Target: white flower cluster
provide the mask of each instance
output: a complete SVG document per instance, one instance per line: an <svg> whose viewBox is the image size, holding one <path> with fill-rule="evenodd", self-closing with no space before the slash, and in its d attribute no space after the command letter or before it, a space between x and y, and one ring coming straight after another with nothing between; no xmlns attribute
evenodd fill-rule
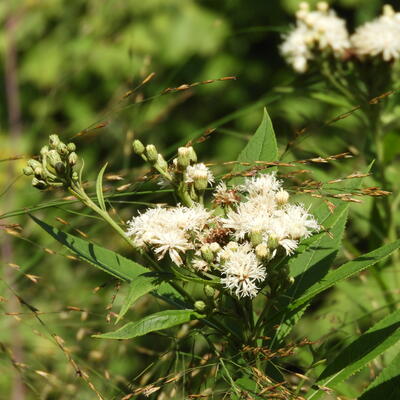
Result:
<svg viewBox="0 0 400 400"><path fill-rule="evenodd" d="M297 19L295 28L290 33L285 36L285 40L282 44L280 49L282 54L290 65L298 72L302 73L306 71L308 66L308 61L314 58L314 54L316 50L329 52L339 58L344 56L346 52L350 47L350 42L348 32L346 28L345 21L337 16L335 12L331 10L326 2L318 2L316 11L311 11L307 2L301 2L299 10L296 15Z"/></svg>
<svg viewBox="0 0 400 400"><path fill-rule="evenodd" d="M225 288L238 297L255 297L259 290L258 283L264 282L267 277L267 264L278 254L280 247L283 254L292 255L300 240L321 229L316 220L302 205L290 204L288 192L282 189L282 184L273 173L246 179L242 185L228 188L225 183L220 183L214 192L216 204L222 205L222 209L211 211L197 204L193 207L153 208L133 218L129 223L128 233L136 246L152 252L161 260L168 252L173 263L199 272L206 271L221 277L221 283ZM212 183L213 178L210 172L201 167Z"/></svg>
<svg viewBox="0 0 400 400"><path fill-rule="evenodd" d="M351 36L351 43L355 54L362 59L381 55L384 61L390 61L400 59L400 12L396 13L390 5L385 5L383 9L383 14L374 20L366 23L358 28L355 33Z"/></svg>
<svg viewBox="0 0 400 400"><path fill-rule="evenodd" d="M337 58L348 58L353 55L359 59L364 60L372 57L381 56L384 61L392 61L400 58L400 12L395 12L391 5L385 5L381 16L357 28L354 34L350 36L346 28L345 21L337 16L335 12L331 10L326 2L318 2L316 11L311 11L308 3L302 2L296 16L296 27L285 36L280 48L281 53L294 70L300 73L306 72L310 60L314 59L322 52L328 52Z"/></svg>

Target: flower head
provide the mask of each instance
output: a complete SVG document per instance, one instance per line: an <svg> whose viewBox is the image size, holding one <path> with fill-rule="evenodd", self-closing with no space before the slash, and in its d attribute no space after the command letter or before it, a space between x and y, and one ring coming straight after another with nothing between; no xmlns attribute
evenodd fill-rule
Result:
<svg viewBox="0 0 400 400"><path fill-rule="evenodd" d="M221 283L232 293L238 297L255 297L258 292L257 282L261 282L265 280L266 276L266 270L258 260L254 252L249 244L245 243L240 245L236 248L232 249L225 249L223 257L224 261L222 268L222 276Z"/></svg>
<svg viewBox="0 0 400 400"><path fill-rule="evenodd" d="M358 28L355 33L351 36L351 44L356 55L363 59L370 57L381 56L384 61L390 61L400 59L400 13L395 13L392 7L386 4L382 15L374 20L366 23Z"/></svg>

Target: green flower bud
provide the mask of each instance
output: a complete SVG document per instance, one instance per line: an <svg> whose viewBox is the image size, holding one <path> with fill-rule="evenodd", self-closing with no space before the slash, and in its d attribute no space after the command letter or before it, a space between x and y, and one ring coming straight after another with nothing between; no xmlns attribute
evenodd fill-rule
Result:
<svg viewBox="0 0 400 400"><path fill-rule="evenodd" d="M42 165L42 164L36 160L32 159L28 160L28 164L27 162L28 167L32 168L32 170L35 170L35 168L43 166Z"/></svg>
<svg viewBox="0 0 400 400"><path fill-rule="evenodd" d="M196 301L194 304L195 309L200 312L203 312L206 308L207 307L204 301L198 300L200 301Z"/></svg>
<svg viewBox="0 0 400 400"><path fill-rule="evenodd" d="M75 171L73 171L72 176L72 180L77 181L79 180L79 176L77 172Z"/></svg>
<svg viewBox="0 0 400 400"><path fill-rule="evenodd" d="M255 252L258 258L262 260L267 259L270 257L270 249L263 243L259 244L258 244L255 249Z"/></svg>
<svg viewBox="0 0 400 400"><path fill-rule="evenodd" d="M55 149L57 148L60 143L60 140L58 135L57 134L53 134L49 136L49 144L50 148Z"/></svg>
<svg viewBox="0 0 400 400"><path fill-rule="evenodd" d="M36 188L40 190L43 190L47 188L47 185L45 181L37 179L38 178L33 178L32 181L32 185Z"/></svg>
<svg viewBox="0 0 400 400"><path fill-rule="evenodd" d="M197 155L192 146L191 146L187 148L189 151L189 158L192 163L196 163L197 161Z"/></svg>
<svg viewBox="0 0 400 400"><path fill-rule="evenodd" d="M208 285L207 284L204 288L204 292L207 297L209 298L213 298L215 294L215 290L212 286Z"/></svg>
<svg viewBox="0 0 400 400"><path fill-rule="evenodd" d="M67 150L70 152L74 152L76 149L76 145L73 143L71 142L67 144Z"/></svg>
<svg viewBox="0 0 400 400"><path fill-rule="evenodd" d="M252 230L249 235L251 243L254 246L256 246L262 243L263 239L262 232L257 230Z"/></svg>
<svg viewBox="0 0 400 400"><path fill-rule="evenodd" d="M211 244L210 242L210 246L209 244L211 250L214 254L221 250L221 246L216 242L212 242Z"/></svg>
<svg viewBox="0 0 400 400"><path fill-rule="evenodd" d="M167 171L168 167L168 165L167 163L161 154L158 154L158 156L156 164L158 167L164 171Z"/></svg>
<svg viewBox="0 0 400 400"><path fill-rule="evenodd" d="M279 246L279 242L278 238L274 235L270 235L268 239L268 247L271 249L275 249Z"/></svg>
<svg viewBox="0 0 400 400"><path fill-rule="evenodd" d="M200 250L201 252L202 258L209 263L213 262L214 258L214 255L210 247L210 245L203 245Z"/></svg>
<svg viewBox="0 0 400 400"><path fill-rule="evenodd" d="M44 156L48 153L49 149L49 147L47 146L43 146L40 151L40 153L43 157Z"/></svg>
<svg viewBox="0 0 400 400"><path fill-rule="evenodd" d="M144 153L145 149L145 148L141 141L139 140L134 140L132 144L133 150L135 154L142 155Z"/></svg>
<svg viewBox="0 0 400 400"><path fill-rule="evenodd" d="M24 175L29 176L33 174L34 173L33 169L29 166L28 166L24 168L23 167L23 171Z"/></svg>
<svg viewBox="0 0 400 400"><path fill-rule="evenodd" d="M61 175L65 174L66 168L64 163L62 162L57 162L54 167L56 171L57 174L60 175Z"/></svg>
<svg viewBox="0 0 400 400"><path fill-rule="evenodd" d="M46 155L46 160L54 169L56 164L62 162L61 158L59 154L56 150L50 150Z"/></svg>
<svg viewBox="0 0 400 400"><path fill-rule="evenodd" d="M78 157L76 153L75 152L71 152L68 157L68 163L72 166L74 166L76 163L78 159Z"/></svg>
<svg viewBox="0 0 400 400"><path fill-rule="evenodd" d="M40 179L44 177L44 172L42 167L40 166L39 166L34 169L34 174L36 178Z"/></svg>
<svg viewBox="0 0 400 400"><path fill-rule="evenodd" d="M147 145L146 148L146 155L149 162L154 163L158 160L158 153L156 147L153 145Z"/></svg>
<svg viewBox="0 0 400 400"><path fill-rule="evenodd" d="M184 169L185 168L189 166L190 164L191 158L190 160L191 153L190 149L186 147L180 147L178 150L178 152L177 163L179 167Z"/></svg>
<svg viewBox="0 0 400 400"><path fill-rule="evenodd" d="M66 143L60 142L57 147L57 151L62 155L67 155L68 153L68 149L66 145L64 144Z"/></svg>
<svg viewBox="0 0 400 400"><path fill-rule="evenodd" d="M208 184L208 175L206 171L197 171L194 177L193 176L194 186L197 191L203 191L207 188Z"/></svg>

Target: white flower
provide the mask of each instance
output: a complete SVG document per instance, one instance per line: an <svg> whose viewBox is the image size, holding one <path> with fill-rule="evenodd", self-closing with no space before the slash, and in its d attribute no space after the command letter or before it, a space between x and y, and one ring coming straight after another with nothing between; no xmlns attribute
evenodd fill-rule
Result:
<svg viewBox="0 0 400 400"><path fill-rule="evenodd" d="M383 15L370 22L367 23L358 28L355 33L351 36L351 41L354 51L360 58L373 57L380 55L384 61L392 61L400 58L400 13L395 13L392 7L387 5L384 9Z"/></svg>
<svg viewBox="0 0 400 400"><path fill-rule="evenodd" d="M308 61L314 58L316 50L323 51L328 50L336 57L342 57L350 47L349 37L344 20L338 17L334 11L329 9L328 4L324 2L319 2L317 11L310 11L307 4L300 4L300 10L296 13L297 18L296 25L294 29L286 35L280 49L282 54L297 72L302 73L306 71Z"/></svg>
<svg viewBox="0 0 400 400"><path fill-rule="evenodd" d="M259 289L255 283L264 281L266 277L266 270L259 262L255 254L248 243L239 245L236 249L224 249L224 262L222 268L222 275L225 276L221 279L221 283L232 293L238 297L249 297L254 298L257 294Z"/></svg>
<svg viewBox="0 0 400 400"><path fill-rule="evenodd" d="M209 267L209 264L204 260L199 258L195 258L192 262L192 265L195 270L202 271L207 271Z"/></svg>
<svg viewBox="0 0 400 400"><path fill-rule="evenodd" d="M221 181L216 187L213 194L216 203L219 204L233 204L238 202L239 198L236 192L237 192L237 188L235 187L228 188L225 182Z"/></svg>
<svg viewBox="0 0 400 400"><path fill-rule="evenodd" d="M313 231L319 231L320 227L314 216L308 212L303 206L299 205L287 205L285 212L282 216L281 221L287 232L287 237L294 240L310 237Z"/></svg>
<svg viewBox="0 0 400 400"><path fill-rule="evenodd" d="M214 182L214 177L212 173L208 167L204 164L203 163L194 164L194 165L186 167L185 178L185 183L193 183L197 180L201 179L206 180L207 183L210 184Z"/></svg>
<svg viewBox="0 0 400 400"><path fill-rule="evenodd" d="M263 174L259 176L251 178L247 178L244 184L238 188L243 191L248 193L250 198L260 196L268 197L270 196L274 197L276 192L277 192L281 189L282 183L276 177L276 173L272 173L268 174Z"/></svg>
<svg viewBox="0 0 400 400"><path fill-rule="evenodd" d="M200 232L204 229L206 224L212 220L210 213L200 205L190 208L180 206L168 209L159 207L148 210L129 221L127 235L132 237L134 244L138 247L145 247L147 246L152 247L159 260L163 258L167 252L174 263L180 266L183 262L180 253L184 253L189 250L195 248L195 244L193 241L193 233Z"/></svg>

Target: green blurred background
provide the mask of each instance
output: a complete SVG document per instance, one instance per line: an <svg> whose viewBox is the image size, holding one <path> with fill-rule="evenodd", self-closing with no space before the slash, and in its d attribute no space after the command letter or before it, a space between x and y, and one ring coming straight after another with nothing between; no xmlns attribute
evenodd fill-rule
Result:
<svg viewBox="0 0 400 400"><path fill-rule="evenodd" d="M208 129L217 128L206 143L195 146L202 160L219 162L233 160L260 121L262 108L266 106L271 116L282 151L300 128L309 127L308 132L287 154L288 159L327 155L357 149L359 137L357 119L352 117L329 126L323 122L348 110L348 105L333 97L321 98L322 84L312 77L295 75L280 56L278 49L282 34L288 30L299 2L295 0L207 0L73 0L15 0L0 2L0 55L1 59L0 136L0 214L52 200L61 194L38 193L19 173L26 160L3 161L10 157L36 154L51 133L58 133L65 142L83 130L105 122L108 126L90 131L76 139L80 155L85 159L87 178L92 181L103 164L109 161L109 174L122 174L122 181L109 180L110 190L135 181L146 169L131 152L130 145L134 137L157 146L170 157L178 145L201 136ZM3 280L0 284L2 309L0 337L0 399L93 399L94 394L74 373L63 351L52 342L51 333L62 337L73 358L90 376L91 381L107 399L121 398L130 391L130 387L146 381L146 373L139 379L134 379L167 346L168 340L161 338L156 344L144 338L133 343L105 342L91 339L89 334L110 329L107 320L108 308L117 290L105 275L81 263L67 259L63 249L59 248L29 220L27 215L0 220ZM101 223L94 224L79 207L63 205L38 211L35 215L76 234L75 227L84 232L92 239L126 254L124 247ZM339 0L330 2L341 16L347 18L349 28L377 16L383 4L382 0ZM235 75L237 80L220 81L162 95L164 88ZM20 308L13 292L42 312L43 326L26 307ZM122 221L135 212L136 204L114 204ZM123 94L136 87L153 71L156 76L126 99ZM139 315L151 305L146 297L136 307L131 316ZM360 243L368 231L360 222L355 241ZM356 160L344 166L344 173L360 168ZM122 296L117 296L112 310L117 312ZM387 150L389 159L396 156L393 144ZM86 311L68 311L67 306L77 307ZM16 228L4 224L18 224L22 226L22 233ZM67 221L71 224L65 227L56 217ZM148 201L127 196L126 200ZM5 315L14 312L23 312L17 316ZM59 254L45 252L47 247ZM333 172L327 168L321 175Z"/></svg>

